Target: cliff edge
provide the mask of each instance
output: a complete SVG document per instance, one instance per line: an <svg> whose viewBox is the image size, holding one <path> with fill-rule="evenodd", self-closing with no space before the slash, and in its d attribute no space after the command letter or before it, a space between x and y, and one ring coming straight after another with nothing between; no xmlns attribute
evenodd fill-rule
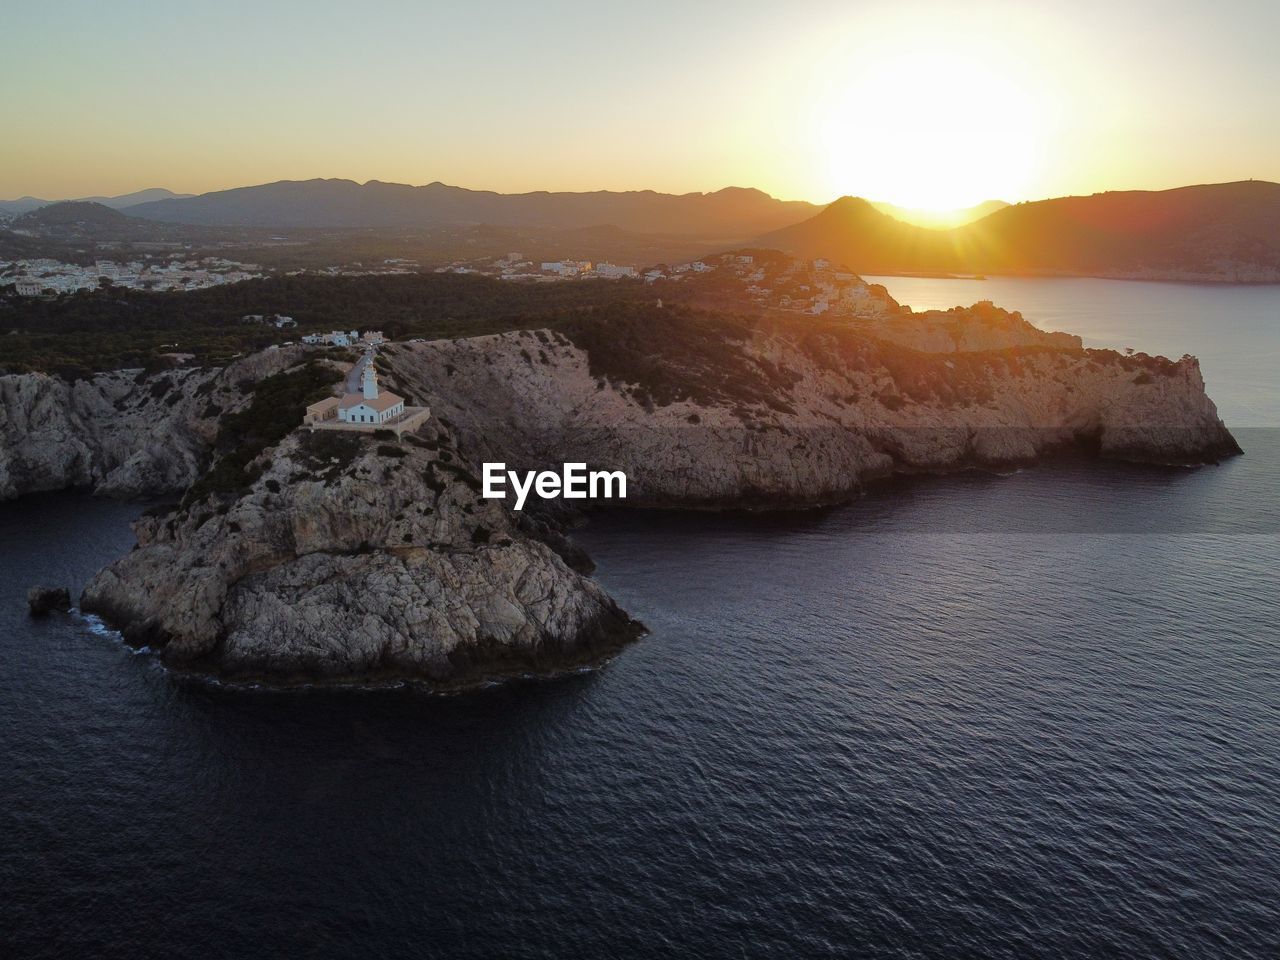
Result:
<svg viewBox="0 0 1280 960"><path fill-rule="evenodd" d="M564 461L585 461L593 468L623 470L629 478L628 504L660 506L783 506L845 499L870 480L893 474L1021 464L1065 447L1119 459L1178 465L1208 464L1241 451L1207 396L1198 362L1084 349L1060 333L1002 348L962 352L929 314L892 318L898 340L940 345L937 351L914 349L878 336L858 321L745 320L673 310L639 309L549 330L391 346L384 356L398 383L455 425L468 446L515 469L538 469ZM990 344L995 336L972 331L965 336ZM999 311L993 322L1003 326L1010 316Z"/></svg>
<svg viewBox="0 0 1280 960"><path fill-rule="evenodd" d="M524 534L500 502L479 498L479 486L447 431L428 426L399 440L370 434L295 431L251 466L252 482L241 492L217 491L164 515L143 517L135 526L138 548L101 570L84 592L80 606L120 628L128 641L157 648L167 665L231 678L281 683L419 677L438 686L466 685L497 675L531 671L545 672L598 657L637 636L641 629L593 582L571 569L548 545Z"/></svg>

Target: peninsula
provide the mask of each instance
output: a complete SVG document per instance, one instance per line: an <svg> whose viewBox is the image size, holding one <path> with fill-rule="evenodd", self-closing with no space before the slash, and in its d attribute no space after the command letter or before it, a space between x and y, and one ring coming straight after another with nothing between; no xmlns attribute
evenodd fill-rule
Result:
<svg viewBox="0 0 1280 960"><path fill-rule="evenodd" d="M78 485L113 495L182 497L137 521L138 548L99 572L80 602L176 668L273 683L418 678L437 686L465 684L512 672L551 671L606 655L642 631L586 574L591 564L563 535L558 509L531 496L523 507L482 496L481 464L493 461L524 472L572 462L626 474L628 496L614 505L684 509L791 508L848 500L873 481L891 476L1023 464L1057 451L1184 466L1207 463L1241 452L1205 391L1197 361L1084 349L1076 337L1044 331L992 304L915 314L853 276L841 312L729 311L726 300L669 304L650 296L567 312L530 328L469 337L389 342L360 358L329 346L296 344L249 355L227 366L110 373L71 383L39 373L0 377L0 494ZM336 422L336 410L378 410L391 412L384 422ZM394 429L413 408L424 414L410 429Z"/></svg>

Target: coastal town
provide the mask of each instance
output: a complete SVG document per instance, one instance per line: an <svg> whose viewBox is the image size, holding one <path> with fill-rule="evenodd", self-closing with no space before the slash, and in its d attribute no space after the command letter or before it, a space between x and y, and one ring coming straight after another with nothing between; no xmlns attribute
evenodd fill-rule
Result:
<svg viewBox="0 0 1280 960"><path fill-rule="evenodd" d="M898 309L882 286L868 284L853 272L826 259L798 259L771 249L721 253L686 262L641 267L581 259L535 261L516 251L500 257L458 261L432 268L430 272L485 276L511 283L569 283L601 280L640 283L656 290L689 291L689 297L725 299L762 309L831 316L879 316ZM185 258L176 254L164 258L152 257L122 261L99 259L89 266L46 259L0 261L0 292L7 287L19 298L49 298L97 290L106 287L137 291L176 292L193 291L272 275L264 266L216 257ZM319 270L291 270L282 275L356 276L427 273L417 261L390 257L378 263L356 263ZM286 328L298 325L292 316L250 314L242 318ZM309 334L303 342L349 345L358 341L353 331L345 344L337 331L333 334Z"/></svg>
<svg viewBox="0 0 1280 960"><path fill-rule="evenodd" d="M28 298L63 295L95 290L108 286L132 290L163 292L189 291L238 282L267 275L262 266L213 257L188 258L175 254L167 257L147 257L122 261L101 259L87 265L65 262L49 258L41 258L0 261L0 288L12 284L16 295Z"/></svg>
<svg viewBox="0 0 1280 960"><path fill-rule="evenodd" d="M866 283L853 272L826 259L801 260L774 250L724 252L684 263L655 265L642 268L585 260L566 260L535 263L514 252L499 258L460 261L436 268L437 273L478 274L506 281L536 283L595 280L637 280L660 289L670 286L688 287L763 307L814 315L879 316L898 309L883 287Z"/></svg>

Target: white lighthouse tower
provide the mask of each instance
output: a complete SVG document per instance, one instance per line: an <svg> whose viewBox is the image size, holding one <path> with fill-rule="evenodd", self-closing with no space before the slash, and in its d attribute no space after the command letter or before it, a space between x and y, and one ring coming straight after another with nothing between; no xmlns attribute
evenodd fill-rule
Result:
<svg viewBox="0 0 1280 960"><path fill-rule="evenodd" d="M337 418L339 422L376 428L405 414L405 404L404 399L389 391L380 391L371 353L361 361L363 367L360 371L360 392L345 394L337 403Z"/></svg>

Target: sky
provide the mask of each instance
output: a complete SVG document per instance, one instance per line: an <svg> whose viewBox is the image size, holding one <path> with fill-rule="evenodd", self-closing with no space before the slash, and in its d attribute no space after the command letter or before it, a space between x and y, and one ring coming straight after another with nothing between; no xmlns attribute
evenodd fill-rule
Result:
<svg viewBox="0 0 1280 960"><path fill-rule="evenodd" d="M0 198L116 194L156 186L194 193L283 179L326 177L418 183L435 181L505 192L536 190L652 189L680 193L749 185L783 198L825 202L844 194L942 210L994 198L1014 201L1114 189L1150 189L1251 178L1280 180L1280 3L1275 0L956 2L754 2L466 2L159 2L46 0L6 5L0 58Z"/></svg>

